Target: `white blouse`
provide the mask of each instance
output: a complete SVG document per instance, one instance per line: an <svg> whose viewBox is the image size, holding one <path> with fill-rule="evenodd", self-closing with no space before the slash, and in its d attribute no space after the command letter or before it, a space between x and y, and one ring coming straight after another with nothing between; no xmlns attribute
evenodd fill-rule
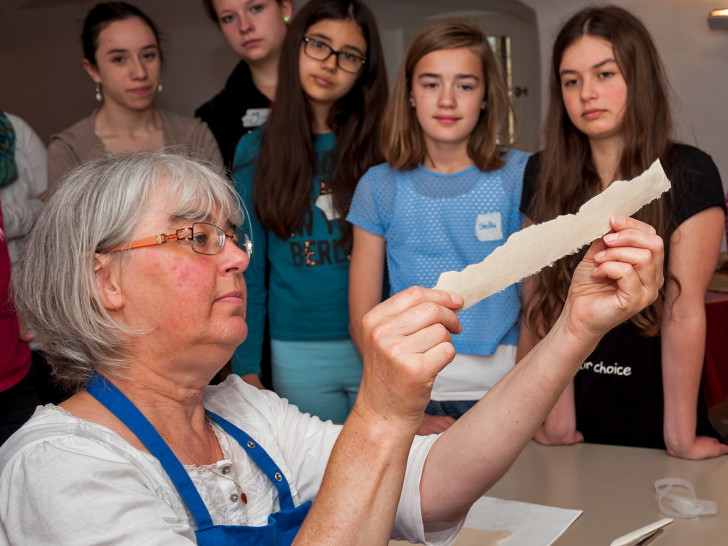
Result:
<svg viewBox="0 0 728 546"><path fill-rule="evenodd" d="M43 206L39 196L47 190L47 155L45 146L40 138L24 120L11 114L6 113L14 129L16 138L16 147L14 157L18 174L17 180L0 189L0 204L11 263L16 264L22 255L23 239L31 230Z"/></svg>
<svg viewBox="0 0 728 546"><path fill-rule="evenodd" d="M150 454L136 449L115 433L100 425L79 419L57 407L49 405L37 409L33 417L0 448L0 544L187 544L195 542L195 524L177 491L157 459ZM257 390L233 374L221 385L208 387L205 392L205 406L245 431L266 450L288 479L295 506L315 499L332 449L341 427L301 412L272 392ZM265 525L269 514L278 510L277 490L237 442L215 427L225 459L213 465L186 468L216 525ZM421 517L419 483L426 456L436 436L416 437L412 447L392 537L438 545L452 544L463 522L424 529ZM220 474L234 478L246 493L247 505L239 501L237 485Z"/></svg>

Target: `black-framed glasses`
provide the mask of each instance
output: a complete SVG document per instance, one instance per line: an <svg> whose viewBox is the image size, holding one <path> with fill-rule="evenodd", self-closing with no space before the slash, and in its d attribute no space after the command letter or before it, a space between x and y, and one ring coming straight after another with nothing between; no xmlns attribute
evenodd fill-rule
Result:
<svg viewBox="0 0 728 546"><path fill-rule="evenodd" d="M335 55L337 66L344 71L353 74L357 74L362 68L366 61L363 57L346 51L336 51L324 42L312 37L304 36L303 40L304 44L304 53L309 57L315 60L324 61L328 59L331 55Z"/></svg>
<svg viewBox="0 0 728 546"><path fill-rule="evenodd" d="M246 252L249 258L252 254L252 242L248 234L236 228L232 235L227 234L219 227L210 223L198 222L187 228L178 229L172 234L160 234L136 240L129 243L123 243L103 252L108 253L158 245L174 240L181 241L185 240L190 241L192 250L197 253L205 255L214 255L221 252L228 238L232 240L235 245Z"/></svg>

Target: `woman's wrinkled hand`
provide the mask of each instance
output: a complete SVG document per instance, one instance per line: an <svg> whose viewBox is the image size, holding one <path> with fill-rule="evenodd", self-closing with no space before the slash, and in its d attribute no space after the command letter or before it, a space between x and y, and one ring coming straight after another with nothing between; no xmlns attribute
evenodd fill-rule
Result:
<svg viewBox="0 0 728 546"><path fill-rule="evenodd" d="M451 335L461 332L461 326L454 311L463 305L462 297L454 294L418 287L411 287L376 306L364 316L362 323L364 373L354 412L366 412L368 418L375 418L397 427L403 427L414 434L420 426L436 375L455 357L455 350L451 342Z"/></svg>
<svg viewBox="0 0 728 546"><path fill-rule="evenodd" d="M663 283L664 244L653 227L633 218L617 216L610 219L611 232L593 243L584 258L575 270L564 311L571 332L577 335L600 336L654 302Z"/></svg>

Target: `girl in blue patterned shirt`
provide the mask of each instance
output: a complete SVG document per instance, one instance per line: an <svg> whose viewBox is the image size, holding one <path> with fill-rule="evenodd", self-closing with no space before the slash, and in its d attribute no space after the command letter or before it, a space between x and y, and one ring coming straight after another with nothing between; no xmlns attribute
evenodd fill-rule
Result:
<svg viewBox="0 0 728 546"><path fill-rule="evenodd" d="M519 211L523 171L528 155L503 146L511 106L502 70L483 32L474 23L450 19L429 26L414 39L403 61L382 125L382 150L387 162L369 170L359 183L347 218L354 226L354 242L350 273L349 300L351 337L361 351L361 317L381 300L383 268L386 260L392 294L413 285L434 286L441 272L460 268L483 259L520 227L524 217ZM477 401L514 365L520 314L520 289L516 284L458 315L464 331L453 339L458 355L437 377L420 434L442 432Z"/></svg>

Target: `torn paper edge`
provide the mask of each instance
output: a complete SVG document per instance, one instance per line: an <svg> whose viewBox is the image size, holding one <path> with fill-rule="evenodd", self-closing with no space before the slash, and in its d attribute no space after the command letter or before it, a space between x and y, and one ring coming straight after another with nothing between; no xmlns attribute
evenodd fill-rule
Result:
<svg viewBox="0 0 728 546"><path fill-rule="evenodd" d="M461 271L449 271L441 274L434 288L459 294L465 301L461 311L554 263L564 256L575 253L581 248L610 231L609 219L613 216L631 216L641 208L659 197L671 187L658 158L644 173L628 181L622 180L613 182L609 187L582 205L576 214L563 215L549 221L533 225L511 235L504 244L497 248L480 263L470 265Z"/></svg>

